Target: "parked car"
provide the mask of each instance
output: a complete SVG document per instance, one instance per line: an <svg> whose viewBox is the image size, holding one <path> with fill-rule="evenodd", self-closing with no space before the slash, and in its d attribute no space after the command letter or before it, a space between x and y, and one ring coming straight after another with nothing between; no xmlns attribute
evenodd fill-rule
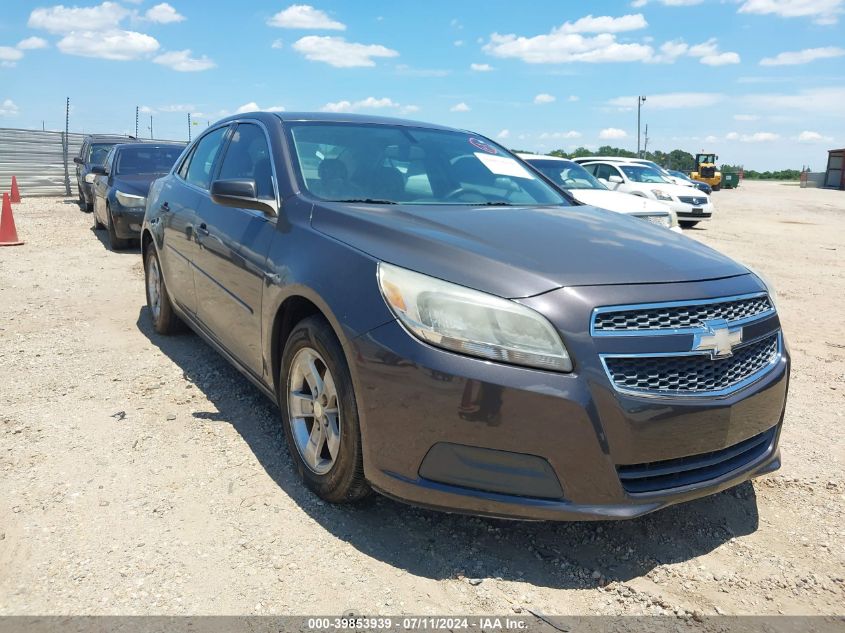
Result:
<svg viewBox="0 0 845 633"><path fill-rule="evenodd" d="M690 187L694 186L689 179L675 177L666 169L653 161L645 159L614 156L598 156L594 157L579 157L572 160L582 165L588 162L621 162L641 164L648 166L657 171L663 176L665 180L673 184L686 187Z"/></svg>
<svg viewBox="0 0 845 633"><path fill-rule="evenodd" d="M353 502L375 490L404 501L443 510L525 519L629 518L725 489L780 467L779 441L790 363L775 305L764 281L740 264L695 240L619 214L574 204L500 145L478 134L414 122L346 113L243 113L216 122L195 139L168 175L152 184L141 238L149 313L156 332L168 334L183 320L280 407L283 431L297 471L308 487L329 502Z"/></svg>
<svg viewBox="0 0 845 633"><path fill-rule="evenodd" d="M691 179L688 175L683 172L675 170L666 170L675 178L687 181L704 193L708 195L712 194L712 187L708 183L701 181Z"/></svg>
<svg viewBox="0 0 845 633"><path fill-rule="evenodd" d="M557 186L567 191L579 202L600 208L637 217L677 232L681 231L676 214L663 203L639 196L612 191L603 185L593 176L582 167L570 160L558 157L529 154L518 154L521 158L548 178Z"/></svg>
<svg viewBox="0 0 845 633"><path fill-rule="evenodd" d="M126 248L130 241L139 237L144 215L147 196L151 183L156 179L168 173L184 149L186 144L176 143L164 144L142 143L131 143L114 145L101 166L92 166L91 173L95 174L93 185L93 225L95 230L106 228L108 232L109 247L114 251Z"/></svg>
<svg viewBox="0 0 845 633"><path fill-rule="evenodd" d="M688 187L682 187L669 182L661 173L649 166L638 163L612 162L586 162L581 165L611 190L652 198L666 204L677 214L681 228L692 228L701 221L712 218L713 208L708 196Z"/></svg>
<svg viewBox="0 0 845 633"><path fill-rule="evenodd" d="M81 211L92 212L94 202L92 185L96 176L92 171L92 167L102 165L109 152L115 144L135 141L133 137L110 135L88 135L84 139L78 156L73 159L76 166L76 174L79 204Z"/></svg>

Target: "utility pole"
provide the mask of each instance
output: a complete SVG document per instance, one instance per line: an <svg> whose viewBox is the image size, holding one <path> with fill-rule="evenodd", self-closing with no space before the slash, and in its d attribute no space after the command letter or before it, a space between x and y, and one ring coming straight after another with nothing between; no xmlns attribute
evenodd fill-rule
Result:
<svg viewBox="0 0 845 633"><path fill-rule="evenodd" d="M150 115L150 123L149 127L150 133L150 139L152 139L154 138L153 127L153 117L154 116Z"/></svg>
<svg viewBox="0 0 845 633"><path fill-rule="evenodd" d="M646 96L638 96L637 115L637 156L641 158L641 154L640 150L641 142L640 130L641 124L641 108L642 104L646 102Z"/></svg>
<svg viewBox="0 0 845 633"><path fill-rule="evenodd" d="M189 111L187 115L188 125L188 142L192 141L191 140L191 114Z"/></svg>
<svg viewBox="0 0 845 633"><path fill-rule="evenodd" d="M645 127L644 140L643 155L647 155L647 149L649 141L648 130L648 124L646 124Z"/></svg>
<svg viewBox="0 0 845 633"><path fill-rule="evenodd" d="M136 140L138 138L139 128L139 108L140 107L136 106L135 119L135 136Z"/></svg>

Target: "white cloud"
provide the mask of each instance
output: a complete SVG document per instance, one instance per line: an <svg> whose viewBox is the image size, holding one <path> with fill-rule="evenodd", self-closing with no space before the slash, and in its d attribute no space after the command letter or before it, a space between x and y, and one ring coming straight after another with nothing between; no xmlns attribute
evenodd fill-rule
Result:
<svg viewBox="0 0 845 633"><path fill-rule="evenodd" d="M271 44L271 48L274 49L279 49L283 48L284 44L282 39L275 39Z"/></svg>
<svg viewBox="0 0 845 633"><path fill-rule="evenodd" d="M17 105L10 99L4 99L0 104L0 116L8 117L17 116L19 113L19 109Z"/></svg>
<svg viewBox="0 0 845 633"><path fill-rule="evenodd" d="M57 44L57 49L66 54L120 61L125 61L137 59L153 53L158 50L159 44L156 39L148 35L132 31L116 30L104 31L76 31L68 33Z"/></svg>
<svg viewBox="0 0 845 633"><path fill-rule="evenodd" d="M339 68L358 67L370 67L375 66L374 58L388 58L397 57L399 53L382 45L348 42L343 37L320 36L306 36L294 43L293 48L311 61L319 61Z"/></svg>
<svg viewBox="0 0 845 633"><path fill-rule="evenodd" d="M23 58L24 54L19 50L15 48L11 47L4 46L0 46L0 61L13 63Z"/></svg>
<svg viewBox="0 0 845 633"><path fill-rule="evenodd" d="M746 95L738 99L753 111L762 110L773 110L781 114L808 114L841 118L842 114L842 105L845 101L845 87L830 87L804 90L791 94L762 94Z"/></svg>
<svg viewBox="0 0 845 633"><path fill-rule="evenodd" d="M731 132L726 135L726 140L730 140L730 141L739 139L739 134L736 132Z"/></svg>
<svg viewBox="0 0 845 633"><path fill-rule="evenodd" d="M631 62L648 60L653 54L653 48L639 43L621 43L617 41L615 33L637 30L647 27L646 19L639 13L616 18L607 16L594 17L590 15L573 22L566 22L549 33L531 37L494 33L490 35L489 42L483 46L483 50L490 55L503 58L517 58L527 63L610 62ZM581 33L596 34L592 36L585 36Z"/></svg>
<svg viewBox="0 0 845 633"><path fill-rule="evenodd" d="M346 25L338 21L332 20L324 11L316 9L309 5L291 5L291 6L275 14L268 20L267 24L274 27L294 29L331 30L346 30Z"/></svg>
<svg viewBox="0 0 845 633"><path fill-rule="evenodd" d="M147 10L145 14L145 18L152 22L163 24L175 23L183 21L187 18L180 14L169 4L165 2L156 5Z"/></svg>
<svg viewBox="0 0 845 633"><path fill-rule="evenodd" d="M568 102L576 102L580 100L580 97L576 95L570 95L567 99Z"/></svg>
<svg viewBox="0 0 845 633"><path fill-rule="evenodd" d="M286 110L283 106L273 106L265 108L260 107L255 101L239 106L235 111L235 113L240 114L248 112L262 111L271 112L281 112Z"/></svg>
<svg viewBox="0 0 845 633"><path fill-rule="evenodd" d="M843 13L843 0L746 0L739 9L738 13L759 14L763 15L770 14L785 18L810 17L815 23L824 25L835 24L838 20L838 15Z"/></svg>
<svg viewBox="0 0 845 633"><path fill-rule="evenodd" d="M535 96L533 102L536 104L547 104L556 101L556 97L552 95L545 93L540 93Z"/></svg>
<svg viewBox="0 0 845 633"><path fill-rule="evenodd" d="M452 44L456 47L461 47L466 43L462 40L455 40Z"/></svg>
<svg viewBox="0 0 845 633"><path fill-rule="evenodd" d="M804 143L830 142L834 139L829 136L824 136L818 132L812 131L802 131L796 138L797 141Z"/></svg>
<svg viewBox="0 0 845 633"><path fill-rule="evenodd" d="M607 128L600 131L599 138L607 140L612 139L622 139L627 137L627 132L621 129L615 128Z"/></svg>
<svg viewBox="0 0 845 633"><path fill-rule="evenodd" d="M156 112L156 110L149 106L143 105L139 107L139 113L144 114L152 114Z"/></svg>
<svg viewBox="0 0 845 633"><path fill-rule="evenodd" d="M47 8L37 8L31 12L27 23L29 27L46 30L53 33L62 34L77 31L87 32L100 31L113 31L119 26L120 22L131 14L129 10L116 3L108 1L93 7L67 7L60 5Z"/></svg>
<svg viewBox="0 0 845 633"><path fill-rule="evenodd" d="M192 51L189 49L179 51L171 51L158 56L152 60L156 63L165 66L179 72L196 72L208 70L217 66L211 59L204 55L197 58L191 56Z"/></svg>
<svg viewBox="0 0 845 633"><path fill-rule="evenodd" d="M191 104L169 104L171 105L160 106L157 110L164 112L192 112L196 110L195 105Z"/></svg>
<svg viewBox="0 0 845 633"><path fill-rule="evenodd" d="M402 106L398 103L387 97L377 98L371 96L358 101L352 102L348 100L327 103L321 109L321 111L330 112L350 112L363 109L401 108L404 113L416 112L419 108L413 105Z"/></svg>
<svg viewBox="0 0 845 633"><path fill-rule="evenodd" d="M404 114L408 114L418 112L420 109L420 107L416 105L408 105L400 107L400 112Z"/></svg>
<svg viewBox="0 0 845 633"><path fill-rule="evenodd" d="M496 69L492 66L485 63L470 63L470 69L477 72L490 72Z"/></svg>
<svg viewBox="0 0 845 633"><path fill-rule="evenodd" d="M455 112L467 112L472 109L464 102L460 102L450 108L450 111Z"/></svg>
<svg viewBox="0 0 845 633"><path fill-rule="evenodd" d="M778 134L770 132L759 132L749 135L742 135L739 139L743 142L749 142L753 143L764 142L770 142L778 140L780 137Z"/></svg>
<svg viewBox="0 0 845 633"><path fill-rule="evenodd" d="M764 58L760 61L760 65L765 66L797 65L811 62L820 59L824 59L845 56L845 49L839 47L832 46L828 47L824 47L805 49L800 51L788 52L782 52L775 56Z"/></svg>
<svg viewBox="0 0 845 633"><path fill-rule="evenodd" d="M738 53L732 52L720 52L716 38L712 38L704 42L690 46L682 39L668 41L660 46L659 53L653 56L649 61L653 63L673 63L682 56L686 56L698 58L700 63L712 66L717 66L740 63L741 59Z"/></svg>
<svg viewBox="0 0 845 633"><path fill-rule="evenodd" d="M709 135L705 137L704 141L707 143L715 143L719 141L718 137L713 135Z"/></svg>
<svg viewBox="0 0 845 633"><path fill-rule="evenodd" d="M541 140L560 139L572 139L579 138L583 135L581 133L574 130L563 132L545 132L541 133L539 137Z"/></svg>
<svg viewBox="0 0 845 633"><path fill-rule="evenodd" d="M507 129L503 129L497 134L496 138L501 139L506 139L510 137L510 131Z"/></svg>
<svg viewBox="0 0 845 633"><path fill-rule="evenodd" d="M692 108L710 107L724 100L726 95L718 93L677 92L652 95L648 95L643 108L654 109L658 110ZM637 102L637 96L624 96L611 99L608 104L615 107L626 109L636 108Z"/></svg>
<svg viewBox="0 0 845 633"><path fill-rule="evenodd" d="M755 121L761 118L757 115L747 114L733 114L733 119L737 121Z"/></svg>
<svg viewBox="0 0 845 633"><path fill-rule="evenodd" d="M31 50L42 49L48 47L48 42L42 38L38 37L30 37L20 41L17 45L18 50Z"/></svg>

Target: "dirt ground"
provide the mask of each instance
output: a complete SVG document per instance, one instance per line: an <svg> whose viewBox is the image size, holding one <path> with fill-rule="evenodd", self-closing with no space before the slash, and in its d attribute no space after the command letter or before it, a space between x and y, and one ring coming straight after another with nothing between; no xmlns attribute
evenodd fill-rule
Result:
<svg viewBox="0 0 845 633"><path fill-rule="evenodd" d="M554 524L496 521L419 510L379 497L362 507L331 507L299 485L287 454L275 407L194 334L163 338L152 332L146 310L140 252L110 253L72 199L30 199L14 208L18 231L26 245L0 249L0 614L340 614L480 614L484 613L605 614L843 614L845 602L845 452L845 193L770 183L745 183L737 190L714 193L715 219L686 233L761 271L778 289L781 317L793 357L791 392L782 440L784 466L779 472L718 495L627 522Z"/></svg>

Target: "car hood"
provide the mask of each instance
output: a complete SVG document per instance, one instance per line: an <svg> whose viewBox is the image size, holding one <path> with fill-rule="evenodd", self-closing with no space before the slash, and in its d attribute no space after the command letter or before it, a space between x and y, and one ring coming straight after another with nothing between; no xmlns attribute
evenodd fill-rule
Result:
<svg viewBox="0 0 845 633"><path fill-rule="evenodd" d="M376 205L321 202L312 207L312 228L363 251L377 259L495 295L511 298L527 297L565 286L683 282L719 278L747 274L747 269L720 253L691 239L631 217L586 206L558 207L473 207L413 205Z"/></svg>
<svg viewBox="0 0 845 633"><path fill-rule="evenodd" d="M114 177L112 187L115 189L125 193L142 196L146 197L153 181L161 177L166 174L141 174L139 175L119 175Z"/></svg>
<svg viewBox="0 0 845 633"><path fill-rule="evenodd" d="M613 191L597 189L570 189L569 192L579 201L595 207L620 213L633 214L648 212L668 212L669 207L660 202L640 196Z"/></svg>

